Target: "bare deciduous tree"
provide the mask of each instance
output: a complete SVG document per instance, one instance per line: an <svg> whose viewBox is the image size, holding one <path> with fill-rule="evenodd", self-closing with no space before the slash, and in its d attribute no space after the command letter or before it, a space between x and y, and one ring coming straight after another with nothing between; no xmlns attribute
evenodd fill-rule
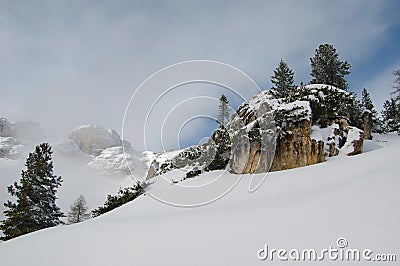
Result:
<svg viewBox="0 0 400 266"><path fill-rule="evenodd" d="M83 195L80 195L76 200L71 206L67 216L68 217L68 221L70 224L74 223L78 223L90 218L90 214L88 213L87 212L87 204L85 199Z"/></svg>

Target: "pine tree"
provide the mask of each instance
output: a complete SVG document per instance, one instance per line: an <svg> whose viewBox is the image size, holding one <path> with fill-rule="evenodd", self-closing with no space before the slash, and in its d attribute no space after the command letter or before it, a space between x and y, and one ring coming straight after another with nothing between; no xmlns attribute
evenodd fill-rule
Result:
<svg viewBox="0 0 400 266"><path fill-rule="evenodd" d="M332 85L341 89L347 90L348 86L347 82L344 77L350 73L349 68L350 70L351 65L346 61L339 61L339 55L333 45L327 44L321 44L317 50L314 57L310 58L312 71L311 72L312 79L310 83L317 84L323 84Z"/></svg>
<svg viewBox="0 0 400 266"><path fill-rule="evenodd" d="M2 238L6 240L45 228L54 226L64 223L59 219L65 216L56 204L56 192L62 181L61 176L57 176L53 174L52 152L50 147L47 143L43 143L36 147L34 152L29 154L25 164L27 170L22 170L20 182L16 182L12 185L8 187L8 192L13 196L17 198L16 203L8 201L4 205L7 209L3 212L7 218L0 223L0 228L6 236Z"/></svg>
<svg viewBox="0 0 400 266"><path fill-rule="evenodd" d="M371 99L369 92L364 88L362 92L362 96L360 106L361 104L362 111L363 113L368 112L370 113L372 121L372 131L375 132L381 132L382 124L379 118L378 113L375 109L375 108Z"/></svg>
<svg viewBox="0 0 400 266"><path fill-rule="evenodd" d="M69 211L67 215L68 219L68 221L70 224L74 223L78 223L88 219L89 219L91 214L87 213L87 209L88 209L86 201L83 195L80 195L71 206Z"/></svg>
<svg viewBox="0 0 400 266"><path fill-rule="evenodd" d="M224 94L222 94L219 100L219 107L218 122L222 125L224 126L229 120L229 102L227 98Z"/></svg>
<svg viewBox="0 0 400 266"><path fill-rule="evenodd" d="M398 104L396 104L396 100L394 98L390 98L392 99L385 101L384 105L383 106L382 114L385 132L396 132L400 133L400 114L399 116L400 109Z"/></svg>
<svg viewBox="0 0 400 266"><path fill-rule="evenodd" d="M392 93L396 95L396 101L397 101L399 105L400 103L400 69L396 69L398 70L393 71L393 75L395 76L395 79L393 87L396 90Z"/></svg>
<svg viewBox="0 0 400 266"><path fill-rule="evenodd" d="M361 101L362 106L367 110L371 111L371 113L374 109L374 106L371 99L369 92L364 88L362 92L362 96Z"/></svg>
<svg viewBox="0 0 400 266"><path fill-rule="evenodd" d="M277 67L274 71L274 75L272 76L271 77L271 81L274 85L271 89L271 94L276 98L289 98L289 96L293 94L292 93L295 87L294 84L294 73L292 69L290 69L288 65L281 59L278 66ZM287 100L290 101L290 99Z"/></svg>

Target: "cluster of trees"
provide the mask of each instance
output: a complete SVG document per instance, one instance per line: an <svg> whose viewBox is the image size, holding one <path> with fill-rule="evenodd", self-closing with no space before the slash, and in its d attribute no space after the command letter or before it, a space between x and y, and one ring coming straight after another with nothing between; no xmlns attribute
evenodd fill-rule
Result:
<svg viewBox="0 0 400 266"><path fill-rule="evenodd" d="M92 211L92 216L95 217L99 216L110 211L119 207L133 200L139 196L140 195L144 193L144 189L145 183L141 184L138 181L133 187L125 188L124 189L120 189L117 195L108 195L106 201L103 206L101 206L96 209Z"/></svg>
<svg viewBox="0 0 400 266"><path fill-rule="evenodd" d="M361 99L357 99L357 95L353 92L348 92L348 84L345 78L350 72L351 65L346 61L339 60L339 54L332 44L322 44L315 51L314 57L310 58L311 72L312 79L309 84L324 84L334 86L332 87L324 87L317 91L307 88L302 82L299 87L294 84L294 71L281 59L271 78L272 85L271 94L274 98L279 98L285 101L290 102L297 100L309 100L313 113L313 123L318 124L324 127L332 119L339 116L347 117L353 125L362 128L363 121L363 117L367 112L371 116L373 125L372 130L379 133L386 132L400 131L400 69L394 71L395 78L394 87L394 97L384 102L381 118L373 105L369 92L364 88L362 91Z"/></svg>

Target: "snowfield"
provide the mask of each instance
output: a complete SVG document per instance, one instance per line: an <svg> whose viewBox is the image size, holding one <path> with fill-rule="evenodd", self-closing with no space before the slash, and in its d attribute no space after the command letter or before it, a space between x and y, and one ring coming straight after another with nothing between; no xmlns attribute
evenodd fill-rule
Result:
<svg viewBox="0 0 400 266"><path fill-rule="evenodd" d="M32 266L55 265L241 265L269 265L284 264L307 265L316 263L307 261L281 261L275 257L273 261L259 259L256 253L266 245L273 249L311 249L322 250L331 246L337 248L336 240L343 236L348 242L348 248L361 249L370 249L375 253L397 254L397 262L387 262L388 265L397 265L400 258L400 214L399 209L400 189L400 137L396 135L374 135L374 140L365 142L365 153L353 157L339 156L317 165L277 172L269 173L266 180L255 193L247 192L251 175L244 175L236 187L220 200L204 206L192 208L176 207L161 203L147 194L107 214L76 225L60 226L32 233L0 244L0 265L28 265ZM178 183L189 186L197 184L202 180L217 180L222 187L239 177L219 170ZM150 191L161 196L174 190L174 185L156 180L150 187ZM330 261L327 257L325 261L317 262L318 265L369 265L367 262ZM194 200L195 194L174 195L176 200ZM369 262L372 266L381 264L377 262Z"/></svg>

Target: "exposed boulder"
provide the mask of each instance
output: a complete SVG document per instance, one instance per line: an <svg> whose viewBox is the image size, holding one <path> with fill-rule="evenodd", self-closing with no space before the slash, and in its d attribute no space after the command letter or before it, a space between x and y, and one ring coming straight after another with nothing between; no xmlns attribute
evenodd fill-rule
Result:
<svg viewBox="0 0 400 266"><path fill-rule="evenodd" d="M123 145L122 144L121 138L115 130L103 128L95 125L86 125L75 129L72 133L68 138L74 141L80 149L83 152L90 155L97 156L103 151L108 148L115 147Z"/></svg>

